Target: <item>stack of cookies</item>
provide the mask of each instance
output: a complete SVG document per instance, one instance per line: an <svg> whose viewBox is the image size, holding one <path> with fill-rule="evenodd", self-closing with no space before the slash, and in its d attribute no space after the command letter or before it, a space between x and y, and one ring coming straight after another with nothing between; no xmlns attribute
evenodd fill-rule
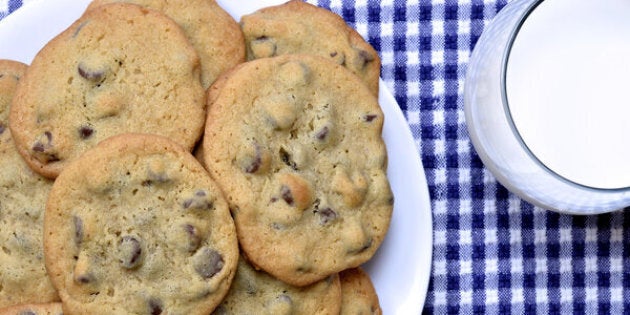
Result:
<svg viewBox="0 0 630 315"><path fill-rule="evenodd" d="M394 199L386 175L387 155L381 135L384 117L377 101L380 64L377 52L335 14L297 0L248 14L238 23L212 0L94 0L81 18L43 47L30 66L7 60L0 64L0 314L79 314L381 314L378 299L369 277L359 266L372 258L388 231Z"/></svg>

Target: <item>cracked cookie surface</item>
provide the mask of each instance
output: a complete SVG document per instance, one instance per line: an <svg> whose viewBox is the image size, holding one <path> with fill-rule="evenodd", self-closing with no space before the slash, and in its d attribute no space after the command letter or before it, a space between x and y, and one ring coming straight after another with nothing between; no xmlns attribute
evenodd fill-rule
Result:
<svg viewBox="0 0 630 315"><path fill-rule="evenodd" d="M48 278L44 265L42 232L45 206L48 194L53 182L32 171L22 159L15 146L8 125L8 114L15 89L27 68L25 64L9 60L0 60L0 308L16 304L31 303L43 303L55 301L59 299L56 292Z"/></svg>
<svg viewBox="0 0 630 315"><path fill-rule="evenodd" d="M338 15L330 11L299 0L293 0L281 5L268 7L241 17L241 27L245 36L248 60L288 54L312 54L327 58L336 63L342 65L362 79L374 95L378 95L380 68L380 59L375 49L368 43Z"/></svg>
<svg viewBox="0 0 630 315"><path fill-rule="evenodd" d="M298 286L310 284L345 269L357 266L371 258L381 243L388 229L393 207L393 197L386 174L387 155L381 134L384 117L376 99L359 79L346 69L317 56L305 55L286 55L255 60L239 66L218 80L209 90L209 111L203 145L204 162L207 168L226 194L237 228L240 245L252 263L283 281Z"/></svg>
<svg viewBox="0 0 630 315"><path fill-rule="evenodd" d="M209 314L219 303L228 290L235 272L238 256L238 247L235 228L226 202L221 192L209 175L188 151L166 138L154 135L124 134L107 139L68 166L55 181L48 200L44 225L46 265L53 282L58 289L65 309L70 313L103 314Z"/></svg>
<svg viewBox="0 0 630 315"><path fill-rule="evenodd" d="M46 177L53 178L70 162L102 140L114 135L127 132L151 133L166 136L191 150L202 133L205 109L205 93L200 81L199 57L179 26L163 14L131 4L107 4L89 11L45 46L36 56L16 92L11 111L10 126L20 153L34 170Z"/></svg>

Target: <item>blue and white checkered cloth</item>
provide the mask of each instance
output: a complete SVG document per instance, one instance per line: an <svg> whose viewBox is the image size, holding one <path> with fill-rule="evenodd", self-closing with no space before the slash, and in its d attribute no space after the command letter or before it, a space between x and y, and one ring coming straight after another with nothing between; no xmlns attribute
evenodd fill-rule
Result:
<svg viewBox="0 0 630 315"><path fill-rule="evenodd" d="M21 0L0 0L0 20L23 5L23 1Z"/></svg>
<svg viewBox="0 0 630 315"><path fill-rule="evenodd" d="M430 314L630 314L630 240L630 215L620 212L595 216L578 216L562 215L537 208L513 195L495 181L494 177L485 169L471 145L465 124L462 98L465 73L471 51L485 26L505 4L507 0L407 0L308 0L339 14L354 27L379 51L382 58L382 76L387 86L394 94L409 123L421 156L429 185L433 215L434 242L432 275L424 312ZM22 1L0 0L0 19L22 5Z"/></svg>

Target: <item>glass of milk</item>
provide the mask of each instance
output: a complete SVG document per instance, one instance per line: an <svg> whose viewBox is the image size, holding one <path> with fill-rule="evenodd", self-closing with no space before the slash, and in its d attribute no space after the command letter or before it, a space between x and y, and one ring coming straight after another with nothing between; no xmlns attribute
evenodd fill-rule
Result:
<svg viewBox="0 0 630 315"><path fill-rule="evenodd" d="M537 206L561 212L577 214L593 214L618 210L630 206L630 0L514 0L501 10L485 30L477 43L470 60L465 83L464 96L466 121L472 142L485 165L505 187Z"/></svg>

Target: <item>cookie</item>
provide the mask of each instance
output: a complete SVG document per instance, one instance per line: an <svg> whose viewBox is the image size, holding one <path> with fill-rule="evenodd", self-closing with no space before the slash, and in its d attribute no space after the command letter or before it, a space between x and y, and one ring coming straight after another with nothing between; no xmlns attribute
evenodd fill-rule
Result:
<svg viewBox="0 0 630 315"><path fill-rule="evenodd" d="M236 269L239 254L235 229L227 204L221 192L209 175L187 150L166 138L154 135L122 134L105 140L68 166L55 181L48 200L44 225L46 264L50 277L59 291L64 308L69 314L210 314L227 293Z"/></svg>
<svg viewBox="0 0 630 315"><path fill-rule="evenodd" d="M47 276L44 264L42 235L44 214L47 195L52 185L51 181L33 172L22 159L14 145L8 125L8 114L11 102L16 86L26 70L26 65L15 61L5 60L0 60L0 308L23 303L42 303L58 301L58 296Z"/></svg>
<svg viewBox="0 0 630 315"><path fill-rule="evenodd" d="M224 71L236 65L245 61L245 47L243 35L237 22L213 0L180 0L176 1L154 0L94 0L87 10L103 4L117 2L125 2L137 4L162 12L171 18L181 26L198 53L201 61L201 79L203 87L207 88Z"/></svg>
<svg viewBox="0 0 630 315"><path fill-rule="evenodd" d="M359 267L343 271L339 274L341 281L342 300L341 313L343 315L366 315L370 314L374 315L378 315L382 314L377 294L369 276L364 270Z"/></svg>
<svg viewBox="0 0 630 315"><path fill-rule="evenodd" d="M131 4L109 4L92 9L50 42L37 54L17 90L11 111L10 126L19 150L32 169L52 179L70 162L102 140L114 135L129 132L149 133L167 136L191 151L202 132L205 113L205 92L199 80L199 58L179 26L161 13Z"/></svg>
<svg viewBox="0 0 630 315"><path fill-rule="evenodd" d="M360 77L374 95L378 95L380 68L380 58L372 46L367 42L337 14L299 0L293 0L281 5L264 8L241 18L241 27L245 36L248 60L287 54L313 54L327 58L345 67Z"/></svg>
<svg viewBox="0 0 630 315"><path fill-rule="evenodd" d="M341 299L339 276L336 274L314 284L303 287L295 287L278 280L262 271L256 270L242 257L239 261L235 278L228 294L218 308L214 311L213 315L242 314L267 314L271 315L290 314L303 314L307 315L316 314L339 314Z"/></svg>
<svg viewBox="0 0 630 315"><path fill-rule="evenodd" d="M209 110L203 144L204 161L208 170L226 194L237 228L240 245L248 258L253 264L283 281L296 286L308 285L348 268L355 267L371 258L387 232L393 208L393 197L386 174L386 148L381 136L384 117L376 98L359 79L345 68L320 57L309 55L286 55L278 57L258 59L238 66L216 82L209 90Z"/></svg>
<svg viewBox="0 0 630 315"><path fill-rule="evenodd" d="M9 307L0 309L0 315L63 315L62 307L61 303L45 303L43 304L28 304L16 305Z"/></svg>

